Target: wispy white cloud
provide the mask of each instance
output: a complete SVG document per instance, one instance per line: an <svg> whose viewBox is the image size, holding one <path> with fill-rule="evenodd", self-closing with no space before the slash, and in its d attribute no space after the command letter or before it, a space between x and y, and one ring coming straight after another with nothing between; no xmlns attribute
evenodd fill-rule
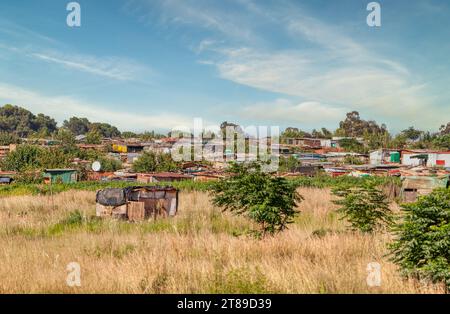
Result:
<svg viewBox="0 0 450 314"><path fill-rule="evenodd" d="M147 67L127 59L115 57L97 57L86 55L78 55L72 54L70 55L57 53L53 52L54 53L31 53L30 55L35 58L62 66L66 68L106 77L112 79L125 81L136 80L145 72L150 73L150 71Z"/></svg>
<svg viewBox="0 0 450 314"><path fill-rule="evenodd" d="M166 130L179 125L184 125L188 126L192 125L192 118L186 116L164 112L159 112L152 114L146 114L133 111L119 110L115 110L109 107L105 107L99 104L86 102L72 97L62 96L52 96L44 95L38 92L0 82L0 102L20 105L35 113L43 113L54 117L59 123L73 116L85 117L92 121L109 123L116 126L122 130L140 131L157 129ZM127 106L122 106L122 108L127 108Z"/></svg>
<svg viewBox="0 0 450 314"><path fill-rule="evenodd" d="M101 56L85 53L67 52L69 48L55 39L26 28L16 23L5 21L0 21L0 32L6 35L5 39L0 43L0 47L7 53L11 53L15 57L26 57L59 66L69 70L82 72L115 80L126 81L146 81L154 76L154 70L147 66L128 58L117 56ZM17 42L21 43L25 42L27 44L18 44Z"/></svg>
<svg viewBox="0 0 450 314"><path fill-rule="evenodd" d="M234 11L229 11L222 9L214 2L202 0L133 0L124 5L125 10L131 14L137 16L140 22L146 23L150 20L154 21L156 16L163 25L176 25L184 27L200 27L204 30L220 35L220 40L227 39L239 40L243 42L256 42L260 39L258 34L253 29L253 21L247 20L245 12L241 13ZM158 12L157 16L152 12ZM243 22L246 27L242 27ZM233 4L232 2L227 4Z"/></svg>
<svg viewBox="0 0 450 314"><path fill-rule="evenodd" d="M57 44L58 42L57 40L51 37L47 36L18 24L16 23L2 18L0 21L0 33L7 34L5 35L16 37L14 38L28 39L32 38L48 44Z"/></svg>
<svg viewBox="0 0 450 314"><path fill-rule="evenodd" d="M385 120L396 121L398 125L406 126L413 123L431 128L443 122L442 111L450 115L450 109L436 107L432 101L436 100L428 94L426 82L421 82L419 76L415 75L404 65L397 61L368 49L341 29L337 30L334 26L313 17L293 6L287 6L274 11L268 10L254 2L246 2L245 7L253 14L252 19L265 19L271 23L278 21L284 35L291 36L293 42L298 43L299 48L275 49L262 46L235 44L217 44L208 39L208 45L202 45L202 51L212 52L207 59L202 58L202 63L215 66L220 77L241 84L263 90L298 97L306 103L319 103L331 110L335 107L346 107L352 110L359 110L370 118L381 117ZM289 115L279 115L284 120L289 119ZM246 24L235 24L245 30ZM291 105L289 112L296 113ZM428 112L418 116L417 112Z"/></svg>

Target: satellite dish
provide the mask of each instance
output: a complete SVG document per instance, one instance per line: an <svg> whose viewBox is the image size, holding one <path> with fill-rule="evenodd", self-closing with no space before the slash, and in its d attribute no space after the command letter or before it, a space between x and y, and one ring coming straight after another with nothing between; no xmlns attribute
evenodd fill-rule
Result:
<svg viewBox="0 0 450 314"><path fill-rule="evenodd" d="M100 171L101 169L101 163L98 161L96 161L92 163L92 170L96 172Z"/></svg>

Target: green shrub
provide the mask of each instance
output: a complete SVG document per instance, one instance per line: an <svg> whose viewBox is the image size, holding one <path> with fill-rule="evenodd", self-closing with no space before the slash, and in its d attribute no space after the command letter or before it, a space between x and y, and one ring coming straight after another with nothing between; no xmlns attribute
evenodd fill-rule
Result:
<svg viewBox="0 0 450 314"><path fill-rule="evenodd" d="M350 223L353 230L358 230L362 232L372 232L385 225L390 225L392 222L392 213L389 207L389 204L385 195L377 186L377 182L369 180L366 180L359 186L340 185L332 190L333 194L339 197L339 199L333 202L341 207L337 210L342 216L343 219L347 219Z"/></svg>
<svg viewBox="0 0 450 314"><path fill-rule="evenodd" d="M150 151L148 152L144 152L138 159L133 162L133 171L138 172L155 172L168 171L172 171L181 170L180 165L173 160L170 154L157 153Z"/></svg>
<svg viewBox="0 0 450 314"><path fill-rule="evenodd" d="M392 259L401 269L404 275L410 277L444 283L447 289L450 290L450 189L437 189L427 196L420 197L418 202L402 205L403 211L402 221L394 227L394 233L396 238L390 247L392 254Z"/></svg>
<svg viewBox="0 0 450 314"><path fill-rule="evenodd" d="M260 230L254 232L258 235L263 236L267 234L272 235L285 229L289 223L292 223L295 216L298 212L295 207L303 199L296 191L295 185L283 178L274 177L269 174L262 171L260 165L256 164L247 165L233 163L229 169L231 175L214 183L211 187L211 193L213 196L213 204L224 209L240 215L245 215L260 225Z"/></svg>

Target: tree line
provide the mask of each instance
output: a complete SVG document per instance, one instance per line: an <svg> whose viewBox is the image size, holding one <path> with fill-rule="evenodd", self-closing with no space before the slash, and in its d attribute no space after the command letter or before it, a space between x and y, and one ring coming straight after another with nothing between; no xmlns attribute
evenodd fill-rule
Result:
<svg viewBox="0 0 450 314"><path fill-rule="evenodd" d="M87 118L79 117L73 117L64 121L61 127L58 127L57 122L52 118L41 113L36 115L22 107L6 104L0 108L0 145L6 145L19 143L21 138L51 138L55 139L65 135L60 133L69 132L72 136L85 135L87 143L94 144L100 143L102 138L115 138L119 137L128 138L140 138L144 140L149 140L155 138L161 138L165 135L158 134L153 131L140 133L128 132L122 132L116 127L107 123L95 122L90 122Z"/></svg>
<svg viewBox="0 0 450 314"><path fill-rule="evenodd" d="M436 132L425 131L410 127L395 135L391 134L384 123L380 125L375 121L362 119L358 111L353 111L346 114L345 119L340 122L338 127L335 131L331 131L325 128L318 130L315 129L311 132L307 132L295 127L288 127L281 135L281 142L286 143L286 138L306 138L329 139L333 137L344 137L340 142L340 146L347 150L355 152L366 153L370 150L381 148L386 148L403 149L407 148L414 149L429 149L450 150L450 122L445 125L440 126L439 130ZM354 138L362 138L362 143Z"/></svg>

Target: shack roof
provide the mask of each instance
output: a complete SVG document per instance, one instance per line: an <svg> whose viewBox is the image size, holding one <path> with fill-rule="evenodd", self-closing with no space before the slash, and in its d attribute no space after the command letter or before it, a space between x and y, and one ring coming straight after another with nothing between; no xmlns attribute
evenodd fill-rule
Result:
<svg viewBox="0 0 450 314"><path fill-rule="evenodd" d="M169 178L192 178L192 176L178 173L166 172L159 172L157 173L138 173L138 176L152 177Z"/></svg>
<svg viewBox="0 0 450 314"><path fill-rule="evenodd" d="M401 150L402 154L450 154L450 150L446 151L433 150L421 149L417 149L413 150Z"/></svg>
<svg viewBox="0 0 450 314"><path fill-rule="evenodd" d="M52 173L57 172L74 172L78 170L75 169L45 169L44 172Z"/></svg>

